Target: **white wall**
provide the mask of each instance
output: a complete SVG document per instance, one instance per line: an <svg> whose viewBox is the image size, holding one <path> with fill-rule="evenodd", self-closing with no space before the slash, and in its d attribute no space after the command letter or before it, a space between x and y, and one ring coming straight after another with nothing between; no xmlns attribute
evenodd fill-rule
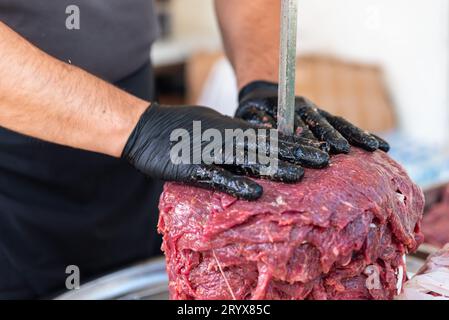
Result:
<svg viewBox="0 0 449 320"><path fill-rule="evenodd" d="M377 63L384 67L385 79L398 112L401 128L412 137L430 142L441 142L449 137L449 0L299 0L299 17L300 26L299 52L331 54L344 58L364 62ZM213 11L213 0L175 0L174 5L177 21L175 28L178 34L196 34L205 37L219 37Z"/></svg>
<svg viewBox="0 0 449 320"><path fill-rule="evenodd" d="M449 1L443 0L300 0L300 52L330 53L345 58L381 64L385 69L386 80L399 114L401 128L414 137L431 142L440 142L449 135Z"/></svg>
<svg viewBox="0 0 449 320"><path fill-rule="evenodd" d="M177 38L178 37L207 37L205 38L215 37L219 38L219 31L214 12L214 0L172 0L171 5L171 9L175 16L173 30ZM241 0L246 1L248 0Z"/></svg>

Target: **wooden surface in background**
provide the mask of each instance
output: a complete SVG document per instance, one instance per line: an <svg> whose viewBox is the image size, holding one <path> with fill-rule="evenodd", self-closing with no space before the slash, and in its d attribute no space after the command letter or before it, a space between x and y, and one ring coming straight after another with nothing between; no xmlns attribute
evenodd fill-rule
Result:
<svg viewBox="0 0 449 320"><path fill-rule="evenodd" d="M362 128L374 132L388 131L394 128L396 124L394 109L383 81L383 74L380 67L346 62L335 58L316 56L306 56L298 59L297 74L297 94L306 96L324 109L336 115L342 116ZM187 65L186 78L188 91L187 98L190 103L195 103L200 95L211 70L216 62L223 57L223 53L199 53L190 59Z"/></svg>

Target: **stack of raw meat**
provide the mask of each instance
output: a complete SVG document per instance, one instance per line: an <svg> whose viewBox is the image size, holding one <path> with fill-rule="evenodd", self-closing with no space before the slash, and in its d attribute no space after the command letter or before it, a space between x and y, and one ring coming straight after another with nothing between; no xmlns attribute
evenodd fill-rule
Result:
<svg viewBox="0 0 449 320"><path fill-rule="evenodd" d="M264 196L256 202L241 201L224 194L168 182L161 198L159 229L164 237L163 249L166 255L170 295L171 299L392 299L401 289L406 277L404 261L405 254L414 250L422 241L420 225L424 203L422 192L409 178L402 168L382 152L369 153L354 148L349 155L340 155L333 157L331 166L323 170L308 170L302 183L291 185L259 180L264 189Z"/></svg>

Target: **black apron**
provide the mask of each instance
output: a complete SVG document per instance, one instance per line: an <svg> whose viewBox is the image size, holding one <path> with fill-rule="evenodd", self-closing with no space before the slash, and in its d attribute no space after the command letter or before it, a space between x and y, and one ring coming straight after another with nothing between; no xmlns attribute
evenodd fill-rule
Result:
<svg viewBox="0 0 449 320"><path fill-rule="evenodd" d="M124 161L100 154L83 151L49 143L18 134L0 127L0 299L31 298L47 296L65 289L66 267L73 264L79 267L82 282L160 253L161 240L156 231L158 215L157 205L163 183L146 178ZM133 74L115 85L143 99L153 100L153 77L149 63Z"/></svg>

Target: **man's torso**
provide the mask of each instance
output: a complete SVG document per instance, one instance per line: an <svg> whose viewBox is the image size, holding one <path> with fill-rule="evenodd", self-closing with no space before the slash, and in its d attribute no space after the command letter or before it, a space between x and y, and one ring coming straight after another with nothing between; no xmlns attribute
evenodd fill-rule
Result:
<svg viewBox="0 0 449 320"><path fill-rule="evenodd" d="M160 238L156 237L157 202L162 182L147 179L123 161L102 155L64 147L41 141L0 128L0 298L43 296L64 288L66 265L79 265L81 273L81 281L152 255L158 252ZM68 61L117 85L144 99L152 99L151 68L142 66L149 61L149 50L157 31L151 0L0 0L0 19L35 45L60 60ZM80 8L80 30L67 30L65 8L73 3Z"/></svg>

